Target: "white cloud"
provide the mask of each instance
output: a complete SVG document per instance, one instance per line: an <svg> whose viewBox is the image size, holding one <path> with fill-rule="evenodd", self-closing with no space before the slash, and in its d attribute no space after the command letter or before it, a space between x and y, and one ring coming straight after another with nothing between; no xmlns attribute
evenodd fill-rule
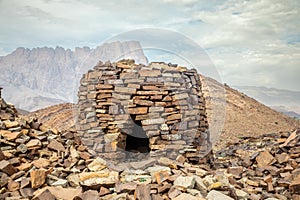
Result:
<svg viewBox="0 0 300 200"><path fill-rule="evenodd" d="M266 0L260 1L256 0L246 1L239 1L235 0L225 2L214 10L195 13L195 18L200 19L210 27L209 30L203 30L201 34L197 37L197 41L206 49L222 75L224 82L234 85L248 85L265 86L297 90L299 90L300 81L294 74L300 74L300 47L299 43L300 39L300 21L299 2L291 1L280 1ZM293 38L295 41L290 42L288 38Z"/></svg>
<svg viewBox="0 0 300 200"><path fill-rule="evenodd" d="M195 3L199 0L162 0L167 3L181 4L186 5Z"/></svg>
<svg viewBox="0 0 300 200"><path fill-rule="evenodd" d="M30 0L26 1L10 0L1 0L0 5L1 9L0 16L1 29L0 38L1 53L12 52L18 45L30 48L40 46L61 46L69 48L86 45L97 45L106 39L122 32L142 28L165 28L183 33L197 42L205 48L222 75L223 80L230 84L239 85L259 85L298 90L299 80L295 74L299 73L300 10L300 2L289 0L284 1L276 0L253 0L249 1L237 0L222 1L218 0L207 1L203 0L179 0L149 1L130 0L126 1L71 0Z"/></svg>

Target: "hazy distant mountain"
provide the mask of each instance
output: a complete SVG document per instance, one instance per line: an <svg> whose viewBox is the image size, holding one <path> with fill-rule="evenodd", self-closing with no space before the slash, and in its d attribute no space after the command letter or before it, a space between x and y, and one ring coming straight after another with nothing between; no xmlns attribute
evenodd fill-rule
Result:
<svg viewBox="0 0 300 200"><path fill-rule="evenodd" d="M234 89L235 88L251 97L280 112L282 112L292 117L295 117L300 118L300 91L296 91L284 90L272 88L261 87L247 86L234 86Z"/></svg>
<svg viewBox="0 0 300 200"><path fill-rule="evenodd" d="M4 98L8 101L12 103L17 107L26 110L31 111L52 105L65 102L74 102L76 99L78 84L82 74L90 69L100 60L105 61L109 60L113 61L123 58L130 58L135 59L137 63L148 63L139 43L135 41L129 41L127 42L120 42L106 43L93 49L88 47L76 47L74 51L60 47L52 48L45 47L41 48L26 49L21 47L17 49L9 55L0 57L0 86L4 87L3 94Z"/></svg>

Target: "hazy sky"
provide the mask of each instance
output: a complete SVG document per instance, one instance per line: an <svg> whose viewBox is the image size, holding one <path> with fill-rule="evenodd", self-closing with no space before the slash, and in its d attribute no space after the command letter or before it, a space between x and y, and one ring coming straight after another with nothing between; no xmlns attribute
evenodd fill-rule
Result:
<svg viewBox="0 0 300 200"><path fill-rule="evenodd" d="M30 48L48 46L52 47L61 46L72 49L76 46L86 46L95 47L108 38L127 31L142 28L162 28L176 31L190 38L204 48L219 72L223 81L231 85L246 85L263 86L300 91L300 1L282 0L216 1L182 0L147 1L129 0L125 1L83 0L0 0L0 21L1 25L0 36L0 55L6 55L19 46Z"/></svg>

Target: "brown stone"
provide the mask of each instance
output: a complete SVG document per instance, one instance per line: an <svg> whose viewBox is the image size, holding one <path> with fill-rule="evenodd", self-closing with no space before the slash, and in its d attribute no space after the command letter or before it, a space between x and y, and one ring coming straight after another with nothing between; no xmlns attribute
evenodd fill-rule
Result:
<svg viewBox="0 0 300 200"><path fill-rule="evenodd" d="M294 131L294 132L290 134L290 135L286 140L283 145L282 143L279 147L284 147L288 145L289 145L290 142L294 140L297 136L297 130Z"/></svg>
<svg viewBox="0 0 300 200"><path fill-rule="evenodd" d="M175 187L171 187L169 191L168 190L168 194L169 198L173 199L182 193L180 190Z"/></svg>
<svg viewBox="0 0 300 200"><path fill-rule="evenodd" d="M247 184L252 186L257 187L259 186L259 183L258 182L253 180L247 179L246 182Z"/></svg>
<svg viewBox="0 0 300 200"><path fill-rule="evenodd" d="M5 121L4 122L4 126L8 129L13 128L19 126L19 123L17 121L13 121L7 120Z"/></svg>
<svg viewBox="0 0 300 200"><path fill-rule="evenodd" d="M150 86L147 85L142 87L145 91L146 90L157 91L162 90L160 88L154 85L148 85Z"/></svg>
<svg viewBox="0 0 300 200"><path fill-rule="evenodd" d="M20 188L20 184L18 182L11 180L8 182L8 186L7 187L10 192L16 191Z"/></svg>
<svg viewBox="0 0 300 200"><path fill-rule="evenodd" d="M86 152L79 152L79 155L82 159L87 160L90 158L90 154Z"/></svg>
<svg viewBox="0 0 300 200"><path fill-rule="evenodd" d="M96 87L96 89L109 89L113 88L113 85L109 84L98 84Z"/></svg>
<svg viewBox="0 0 300 200"><path fill-rule="evenodd" d="M150 189L149 185L138 185L134 193L134 198L137 200L151 200Z"/></svg>
<svg viewBox="0 0 300 200"><path fill-rule="evenodd" d="M152 200L163 200L166 199L162 197L158 194L151 194L151 196Z"/></svg>
<svg viewBox="0 0 300 200"><path fill-rule="evenodd" d="M97 200L99 199L99 195L97 191L93 190L90 190L86 191L77 197L80 197L78 198L74 198L77 200Z"/></svg>
<svg viewBox="0 0 300 200"><path fill-rule="evenodd" d="M66 150L64 146L59 142L56 140L52 140L47 147L50 149L55 150L59 152L65 152Z"/></svg>
<svg viewBox="0 0 300 200"><path fill-rule="evenodd" d="M260 168L264 168L272 164L275 160L275 158L268 152L270 151L266 151L266 150L262 152L260 152L260 154L256 157L257 165Z"/></svg>
<svg viewBox="0 0 300 200"><path fill-rule="evenodd" d="M45 183L46 175L46 171L43 169L39 169L31 171L30 175L31 185L32 188L37 188L41 186Z"/></svg>
<svg viewBox="0 0 300 200"><path fill-rule="evenodd" d="M14 140L20 136L21 134L21 132L13 132L6 130L0 130L0 135L4 137L5 138L10 141L10 140Z"/></svg>
<svg viewBox="0 0 300 200"><path fill-rule="evenodd" d="M138 105L147 106L153 106L154 104L154 102L153 101L145 100L138 99L134 100L134 103Z"/></svg>
<svg viewBox="0 0 300 200"><path fill-rule="evenodd" d="M38 168L45 168L49 166L50 165L50 161L47 159L43 158L39 158L39 159L32 162L33 165Z"/></svg>
<svg viewBox="0 0 300 200"><path fill-rule="evenodd" d="M201 200L201 198L199 197L194 196L190 194L185 193L181 193L181 194L174 198L174 200ZM222 199L220 198L207 198L210 199L214 199L218 200L216 199Z"/></svg>
<svg viewBox="0 0 300 200"><path fill-rule="evenodd" d="M162 165L164 165L174 169L177 169L177 166L178 162L176 165L175 161L170 159L166 157L162 157L158 159L158 163Z"/></svg>
<svg viewBox="0 0 300 200"><path fill-rule="evenodd" d="M175 100L179 100L188 98L190 96L186 93L183 93L179 94L175 94L173 97L174 102Z"/></svg>
<svg viewBox="0 0 300 200"><path fill-rule="evenodd" d="M41 141L38 139L33 139L29 141L26 145L28 149L33 149L40 148L42 145Z"/></svg>
<svg viewBox="0 0 300 200"><path fill-rule="evenodd" d="M77 196L79 196L82 192L82 188L62 188L61 186L53 187L49 187L47 186L34 192L35 197L36 196L40 193L46 191L44 190L49 190L51 194L56 198L54 199L67 200L71 200Z"/></svg>
<svg viewBox="0 0 300 200"><path fill-rule="evenodd" d="M21 165L16 167L17 169L21 171L25 171L29 170L32 166L32 163L22 163Z"/></svg>
<svg viewBox="0 0 300 200"><path fill-rule="evenodd" d="M289 187L291 193L294 194L300 194L300 176L298 177L292 181Z"/></svg>
<svg viewBox="0 0 300 200"><path fill-rule="evenodd" d="M52 194L47 188L46 190L45 190L37 195L33 197L33 200L55 200L55 198Z"/></svg>
<svg viewBox="0 0 300 200"><path fill-rule="evenodd" d="M16 168L10 164L11 163L6 160L2 160L1 162L0 160L0 171L1 171L8 174L8 175L12 175L17 172Z"/></svg>
<svg viewBox="0 0 300 200"><path fill-rule="evenodd" d="M164 182L163 184L159 184L157 188L158 193L164 193L168 191L169 191L169 190L172 186L172 184Z"/></svg>
<svg viewBox="0 0 300 200"><path fill-rule="evenodd" d="M21 181L21 183L20 188L24 188L30 185L30 178L23 178Z"/></svg>
<svg viewBox="0 0 300 200"><path fill-rule="evenodd" d="M161 71L159 70L140 70L139 73L140 76L155 77L160 76L161 75Z"/></svg>
<svg viewBox="0 0 300 200"><path fill-rule="evenodd" d="M154 174L154 175L158 184L160 184L165 181L169 179L170 177L170 175L168 171L159 171Z"/></svg>
<svg viewBox="0 0 300 200"><path fill-rule="evenodd" d="M116 182L115 188L117 193L133 193L134 190L135 192L137 185L138 184L134 182L122 183L118 182L117 184Z"/></svg>
<svg viewBox="0 0 300 200"><path fill-rule="evenodd" d="M34 189L30 188L23 188L19 190L21 191L20 192L22 196L22 197L27 198L32 198L33 197Z"/></svg>
<svg viewBox="0 0 300 200"><path fill-rule="evenodd" d="M137 91L136 93L139 95L167 95L168 93L168 91Z"/></svg>
<svg viewBox="0 0 300 200"><path fill-rule="evenodd" d="M129 108L128 110L130 115L131 114L146 114L148 111L148 107L139 107L135 108Z"/></svg>
<svg viewBox="0 0 300 200"><path fill-rule="evenodd" d="M155 118L157 119L152 119L142 120L142 125L151 125L160 124L164 123L165 119L161 118Z"/></svg>
<svg viewBox="0 0 300 200"><path fill-rule="evenodd" d="M234 175L235 178L241 178L241 176L243 172L243 167L239 166L240 167L229 167L227 171L229 173L233 175Z"/></svg>
<svg viewBox="0 0 300 200"><path fill-rule="evenodd" d="M0 149L0 161L5 160L3 159L7 159L6 158L2 151Z"/></svg>
<svg viewBox="0 0 300 200"><path fill-rule="evenodd" d="M134 88L124 87L116 86L114 90L116 92L127 94L135 94L136 93L136 89Z"/></svg>
<svg viewBox="0 0 300 200"><path fill-rule="evenodd" d="M24 174L25 176L25 172L23 171L19 171L17 172L11 176L11 179L14 180L19 178L23 176Z"/></svg>
<svg viewBox="0 0 300 200"><path fill-rule="evenodd" d="M99 197L104 196L111 193L111 191L105 187L100 187L100 188L99 196L101 196Z"/></svg>
<svg viewBox="0 0 300 200"><path fill-rule="evenodd" d="M276 154L275 157L279 164L280 164L284 163L288 161L290 157L289 156L287 153L284 153L280 154Z"/></svg>
<svg viewBox="0 0 300 200"><path fill-rule="evenodd" d="M300 200L300 195L294 194L292 196L292 200Z"/></svg>
<svg viewBox="0 0 300 200"><path fill-rule="evenodd" d="M172 114L174 115L167 116L167 120L169 121L174 120L178 120L182 119L182 114Z"/></svg>

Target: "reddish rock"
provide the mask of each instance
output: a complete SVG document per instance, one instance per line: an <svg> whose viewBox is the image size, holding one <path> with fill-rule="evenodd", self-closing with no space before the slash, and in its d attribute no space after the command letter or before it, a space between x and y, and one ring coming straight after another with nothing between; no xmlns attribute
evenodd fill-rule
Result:
<svg viewBox="0 0 300 200"><path fill-rule="evenodd" d="M99 197L104 196L111 193L111 191L105 187L100 187L100 188L99 196L101 196Z"/></svg>
<svg viewBox="0 0 300 200"><path fill-rule="evenodd" d="M99 200L99 193L95 190L90 190L86 191L78 196L73 199L75 200Z"/></svg>
<svg viewBox="0 0 300 200"><path fill-rule="evenodd" d="M7 185L9 191L11 192L16 191L20 188L20 184L19 183L12 180L11 179L8 183L8 187Z"/></svg>
<svg viewBox="0 0 300 200"><path fill-rule="evenodd" d="M229 167L227 171L229 173L233 175L234 175L235 178L241 178L241 176L243 172L243 167L241 166L237 166L239 167Z"/></svg>
<svg viewBox="0 0 300 200"><path fill-rule="evenodd" d="M2 151L0 149L0 161L5 160L3 159L7 159L6 158Z"/></svg>
<svg viewBox="0 0 300 200"><path fill-rule="evenodd" d="M34 196L32 200L55 200L55 198L48 189L47 189L43 191L37 195Z"/></svg>
<svg viewBox="0 0 300 200"><path fill-rule="evenodd" d="M264 168L272 164L275 160L275 158L269 153L271 152L264 150L266 151L260 152L260 154L256 157L257 165L260 168Z"/></svg>
<svg viewBox="0 0 300 200"><path fill-rule="evenodd" d="M17 172L16 168L10 164L11 163L6 160L2 160L1 162L0 160L0 171L1 171L8 174L8 175L12 175Z"/></svg>
<svg viewBox="0 0 300 200"><path fill-rule="evenodd" d="M46 171L43 169L39 169L31 171L30 175L31 185L32 188L37 188L43 185L45 181L46 177Z"/></svg>
<svg viewBox="0 0 300 200"><path fill-rule="evenodd" d="M60 152L65 152L66 150L64 146L59 142L56 140L52 140L47 147L50 149Z"/></svg>
<svg viewBox="0 0 300 200"><path fill-rule="evenodd" d="M300 176L298 177L292 181L289 188L291 193L294 194L300 194Z"/></svg>

